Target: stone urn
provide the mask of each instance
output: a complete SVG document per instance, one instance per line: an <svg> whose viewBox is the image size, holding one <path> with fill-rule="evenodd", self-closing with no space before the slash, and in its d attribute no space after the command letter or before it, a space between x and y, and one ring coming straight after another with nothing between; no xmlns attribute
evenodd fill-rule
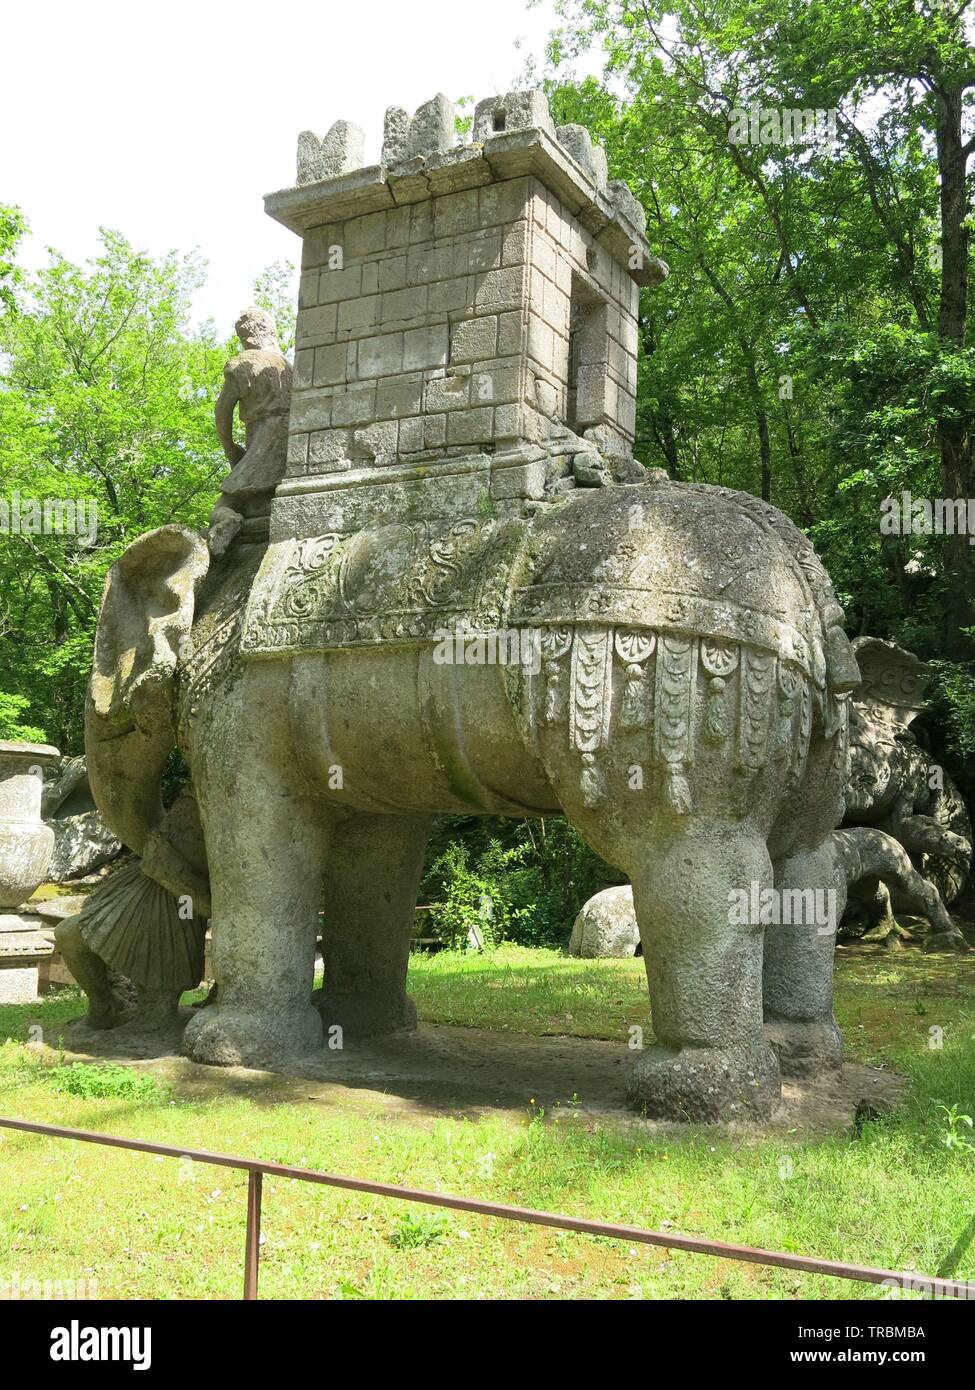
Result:
<svg viewBox="0 0 975 1390"><path fill-rule="evenodd" d="M59 751L52 746L0 741L0 910L5 912L18 907L29 898L46 876L55 843L54 832L40 819L44 769L59 760Z"/></svg>

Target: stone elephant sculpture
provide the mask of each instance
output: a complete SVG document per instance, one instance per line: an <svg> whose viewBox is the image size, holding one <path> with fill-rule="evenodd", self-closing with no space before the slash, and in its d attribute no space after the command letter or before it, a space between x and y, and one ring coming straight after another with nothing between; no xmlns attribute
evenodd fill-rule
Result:
<svg viewBox="0 0 975 1390"><path fill-rule="evenodd" d="M432 816L440 811L526 817L564 812L598 853L632 881L647 971L656 1043L636 1056L627 1094L648 1115L707 1120L768 1113L780 1095L780 1072L839 1065L841 1044L831 1013L833 935L814 922L773 928L735 914L731 902L776 890L834 892L845 903L844 843L836 836L847 772L848 695L860 679L828 578L805 537L778 511L743 493L655 478L646 484L573 492L515 515L423 520L270 545L243 530L227 553L210 561L204 541L177 526L144 537L107 580L86 729L92 790L107 821L128 846L165 862L158 879L175 891L193 846L158 848L163 754L177 740L191 770L205 845L219 1001L188 1022L183 1049L200 1062L252 1064L321 1044L324 1025L352 1037L414 1027L416 1014L405 987L416 894ZM324 893L325 989L312 998L316 930Z"/></svg>

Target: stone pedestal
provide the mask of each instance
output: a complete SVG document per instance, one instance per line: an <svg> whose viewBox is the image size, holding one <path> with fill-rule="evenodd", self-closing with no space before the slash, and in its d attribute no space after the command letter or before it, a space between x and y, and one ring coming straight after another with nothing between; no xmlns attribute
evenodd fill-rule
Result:
<svg viewBox="0 0 975 1390"><path fill-rule="evenodd" d="M25 912L0 914L0 1003L13 1003L32 1002L38 998L38 966L53 953L53 944L42 931L42 920L38 915Z"/></svg>

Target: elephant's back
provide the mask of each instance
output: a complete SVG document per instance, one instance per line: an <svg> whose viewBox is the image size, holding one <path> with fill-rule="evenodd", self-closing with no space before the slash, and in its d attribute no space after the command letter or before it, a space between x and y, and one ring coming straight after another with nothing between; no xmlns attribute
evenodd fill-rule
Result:
<svg viewBox="0 0 975 1390"><path fill-rule="evenodd" d="M750 496L725 489L669 482L578 493L535 519L527 568L511 597L511 624L574 627L591 624L683 633L765 649L802 669L820 686L824 678L823 632L839 615L828 580L808 541L781 513Z"/></svg>

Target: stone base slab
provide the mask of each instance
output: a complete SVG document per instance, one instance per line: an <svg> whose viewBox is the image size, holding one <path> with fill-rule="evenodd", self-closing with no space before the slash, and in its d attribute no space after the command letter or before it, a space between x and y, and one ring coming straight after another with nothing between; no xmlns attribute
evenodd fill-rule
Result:
<svg viewBox="0 0 975 1390"><path fill-rule="evenodd" d="M7 912L0 914L0 1004L35 1002L38 998L38 966L53 954L53 944L42 930L42 919L34 913Z"/></svg>

